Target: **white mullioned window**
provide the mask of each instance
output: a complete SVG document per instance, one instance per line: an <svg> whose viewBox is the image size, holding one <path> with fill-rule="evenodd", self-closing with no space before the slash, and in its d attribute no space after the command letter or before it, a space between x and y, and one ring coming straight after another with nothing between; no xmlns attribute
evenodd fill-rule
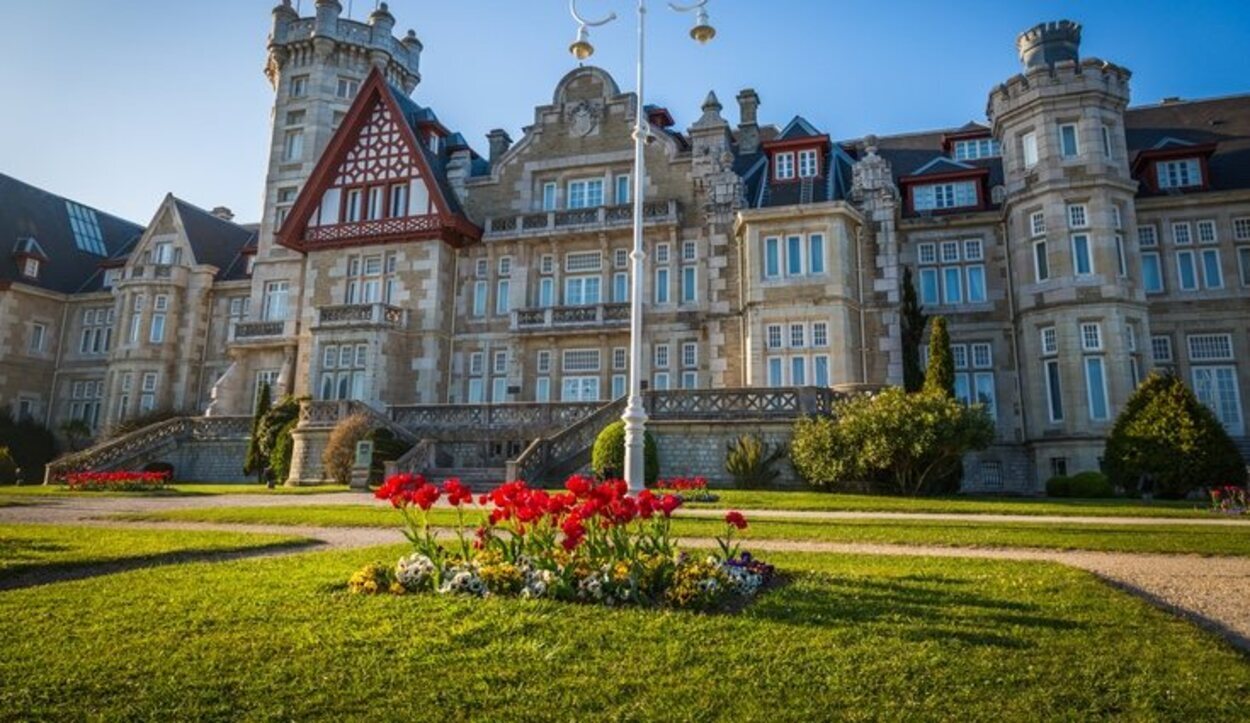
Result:
<svg viewBox="0 0 1250 723"><path fill-rule="evenodd" d="M603 186L604 182L602 178L573 180L568 183L567 195L568 209L595 208L603 205Z"/></svg>
<svg viewBox="0 0 1250 723"><path fill-rule="evenodd" d="M1060 153L1062 157L1066 159L1073 158L1079 155L1080 151L1078 128L1076 124L1066 123L1059 126Z"/></svg>
<svg viewBox="0 0 1250 723"><path fill-rule="evenodd" d="M799 176L802 178L816 177L818 175L819 165L817 150L799 150L798 159Z"/></svg>
<svg viewBox="0 0 1250 723"><path fill-rule="evenodd" d="M1189 359L1196 362L1217 361L1232 361L1234 357L1231 334L1191 334L1186 337Z"/></svg>
<svg viewBox="0 0 1250 723"><path fill-rule="evenodd" d="M1155 335L1151 337L1151 343L1152 359L1157 363L1170 363L1174 361L1171 337L1166 335Z"/></svg>
<svg viewBox="0 0 1250 723"><path fill-rule="evenodd" d="M1034 167L1038 163L1039 157L1039 152L1036 132L1031 131L1022 135L1020 139L1021 147L1021 155L1023 166L1027 169Z"/></svg>
<svg viewBox="0 0 1250 723"><path fill-rule="evenodd" d="M793 152L777 153L774 161L776 166L774 176L775 180L792 180L795 176L795 156Z"/></svg>
<svg viewBox="0 0 1250 723"><path fill-rule="evenodd" d="M1033 236L1040 236L1046 234L1046 223L1044 211L1037 211L1030 214L1030 234Z"/></svg>
<svg viewBox="0 0 1250 723"><path fill-rule="evenodd" d="M1190 224L1187 222L1178 222L1172 224L1172 229L1173 243L1177 245L1188 245L1192 244L1192 237Z"/></svg>
<svg viewBox="0 0 1250 723"><path fill-rule="evenodd" d="M1138 227L1138 236L1139 246L1144 248L1157 246L1157 228L1152 224L1140 224Z"/></svg>
<svg viewBox="0 0 1250 723"><path fill-rule="evenodd" d="M582 273L602 270L603 262L602 253L598 251L592 251L590 252L570 252L565 255L565 271L572 273Z"/></svg>
<svg viewBox="0 0 1250 723"><path fill-rule="evenodd" d="M1101 331L1101 324L1094 322L1092 323L1082 323L1080 326L1082 349L1084 351L1103 351L1103 345Z"/></svg>
<svg viewBox="0 0 1250 723"><path fill-rule="evenodd" d="M601 366L600 355L600 349L571 349L563 351L562 362L562 372L598 372Z"/></svg>
<svg viewBox="0 0 1250 723"><path fill-rule="evenodd" d="M665 343L663 344L655 344L653 352L653 363L655 367L663 369L669 367L669 345Z"/></svg>
<svg viewBox="0 0 1250 723"><path fill-rule="evenodd" d="M782 336L782 325L778 324L771 324L767 326L766 335L766 344L768 349L779 349L783 347Z"/></svg>
<svg viewBox="0 0 1250 723"><path fill-rule="evenodd" d="M1000 155L999 143L994 138L979 138L981 139L958 140L953 143L952 155L957 160L975 160L983 158L995 157Z"/></svg>
<svg viewBox="0 0 1250 723"><path fill-rule="evenodd" d="M1202 185L1202 175L1201 166L1197 158L1184 159L1167 161L1160 161L1156 163L1157 182L1159 188L1180 188L1198 186Z"/></svg>
<svg viewBox="0 0 1250 723"><path fill-rule="evenodd" d="M1218 243L1218 238L1215 220L1201 220L1196 223L1198 242L1201 244L1213 244Z"/></svg>
<svg viewBox="0 0 1250 723"><path fill-rule="evenodd" d="M1058 344L1057 331L1055 327L1051 326L1040 329L1041 343L1041 348L1043 356L1052 356L1058 354Z"/></svg>
<svg viewBox="0 0 1250 723"><path fill-rule="evenodd" d="M979 204L976 181L960 181L959 182L917 185L912 189L913 199L913 207L915 211L938 210L975 206Z"/></svg>
<svg viewBox="0 0 1250 723"><path fill-rule="evenodd" d="M1250 241L1250 217L1234 218L1232 222L1233 228L1233 236L1235 241Z"/></svg>
<svg viewBox="0 0 1250 723"><path fill-rule="evenodd" d="M1084 204L1070 204L1067 206L1068 224L1069 228L1077 229L1086 228L1088 225L1088 217L1087 206Z"/></svg>

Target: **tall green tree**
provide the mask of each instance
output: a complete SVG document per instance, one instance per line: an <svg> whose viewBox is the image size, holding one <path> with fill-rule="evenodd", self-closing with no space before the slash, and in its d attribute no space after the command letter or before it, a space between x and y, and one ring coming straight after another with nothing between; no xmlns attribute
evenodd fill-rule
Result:
<svg viewBox="0 0 1250 723"><path fill-rule="evenodd" d="M263 383L259 392L254 413L249 444L243 467L244 474L263 474L267 461L260 439L261 424L262 420L269 411L271 406L271 394L269 384Z"/></svg>
<svg viewBox="0 0 1250 723"><path fill-rule="evenodd" d="M1197 487L1244 486L1247 479L1246 465L1237 447L1213 412L1198 400L1190 388L1175 374L1156 373L1151 374L1130 397L1108 437L1104 456L1105 470L1112 484L1135 492L1142 473L1149 473L1154 478L1155 490L1161 497L1180 498Z"/></svg>
<svg viewBox="0 0 1250 723"><path fill-rule="evenodd" d="M923 389L927 392L941 392L954 399L954 381L955 377L951 344L945 317L937 316L932 319L932 328L929 341L929 358L924 380Z"/></svg>
<svg viewBox="0 0 1250 723"><path fill-rule="evenodd" d="M910 267L905 267L902 282L902 301L900 311L901 338L902 344L904 389L909 392L920 391L924 382L924 371L920 361L920 351L928 319L919 302Z"/></svg>

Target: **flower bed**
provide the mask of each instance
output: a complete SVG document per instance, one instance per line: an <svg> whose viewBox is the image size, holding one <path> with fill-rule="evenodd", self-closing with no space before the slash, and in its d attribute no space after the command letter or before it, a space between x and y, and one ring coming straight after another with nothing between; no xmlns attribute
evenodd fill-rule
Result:
<svg viewBox="0 0 1250 723"><path fill-rule="evenodd" d="M89 472L71 473L65 476L66 487L73 491L139 491L164 489L170 481L169 472L114 471L116 472Z"/></svg>
<svg viewBox="0 0 1250 723"><path fill-rule="evenodd" d="M390 502L403 515L406 535L415 549L392 566L372 563L352 576L348 588L355 593L424 593L541 598L611 605L634 605L704 610L723 609L747 601L774 578L774 568L741 551L734 535L747 527L747 521L737 510L726 513L724 533L714 554L693 554L679 550L670 534L670 515L684 503L676 494L658 495L646 489L634 497L620 479L599 483L587 477L570 476L563 492L551 493L515 480L477 498L457 479L448 479L439 488L419 475L404 475L389 477L375 495ZM439 544L431 530L427 512L442 498L459 513L450 545ZM465 513L476 505L489 513L486 523L471 531L465 523Z"/></svg>
<svg viewBox="0 0 1250 723"><path fill-rule="evenodd" d="M686 478L679 477L659 480L654 484L656 489L675 494L685 502L715 502L719 500L719 496L709 491L707 478L701 477L692 477Z"/></svg>
<svg viewBox="0 0 1250 723"><path fill-rule="evenodd" d="M1247 491L1243 488L1231 485L1220 488L1213 488L1209 490L1211 505L1211 511L1226 514L1244 515L1250 513L1250 509Z"/></svg>

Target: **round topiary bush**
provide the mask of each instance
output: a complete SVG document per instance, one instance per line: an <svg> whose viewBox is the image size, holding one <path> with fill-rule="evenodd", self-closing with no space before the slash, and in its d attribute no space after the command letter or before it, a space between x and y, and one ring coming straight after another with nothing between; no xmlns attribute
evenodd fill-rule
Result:
<svg viewBox="0 0 1250 723"><path fill-rule="evenodd" d="M1071 477L1069 482L1070 486L1069 497L1092 499L1099 498L1109 498L1114 496L1114 488L1105 474L1097 471L1086 471Z"/></svg>
<svg viewBox="0 0 1250 723"><path fill-rule="evenodd" d="M1046 483L1046 493L1048 497L1054 497L1059 498L1066 497L1070 497L1072 488L1071 482L1071 478L1065 475L1055 475L1048 479Z"/></svg>
<svg viewBox="0 0 1250 723"><path fill-rule="evenodd" d="M625 426L623 421L619 420L604 428L598 436L592 449L592 458L591 465L594 472L600 479L624 478L625 444ZM645 482L649 485L654 484L659 476L659 468L658 451L653 437L648 431L644 438Z"/></svg>

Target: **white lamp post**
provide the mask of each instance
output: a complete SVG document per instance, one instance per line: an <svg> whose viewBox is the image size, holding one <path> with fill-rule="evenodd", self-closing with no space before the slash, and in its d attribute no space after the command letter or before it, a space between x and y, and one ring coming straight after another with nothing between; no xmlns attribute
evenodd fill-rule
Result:
<svg viewBox="0 0 1250 723"><path fill-rule="evenodd" d="M637 493L645 488L645 426L648 419L641 395L643 295L644 264L646 257L643 242L643 218L645 179L645 147L650 131L644 108L644 69L646 0L637 0L638 37L636 125L633 134L635 153L633 177L633 249L630 256L632 280L630 322L630 363L627 407L622 417L625 427L625 478L631 492ZM603 26L617 18L615 12L598 21L587 20L577 10L577 0L570 0L570 12L578 24L578 34L568 50L580 61L589 58L595 51L589 40L589 28ZM711 40L717 32L710 24L706 7L709 0L701 0L687 6L670 2L668 7L678 12L697 12L695 25L689 33L692 38L701 43Z"/></svg>

